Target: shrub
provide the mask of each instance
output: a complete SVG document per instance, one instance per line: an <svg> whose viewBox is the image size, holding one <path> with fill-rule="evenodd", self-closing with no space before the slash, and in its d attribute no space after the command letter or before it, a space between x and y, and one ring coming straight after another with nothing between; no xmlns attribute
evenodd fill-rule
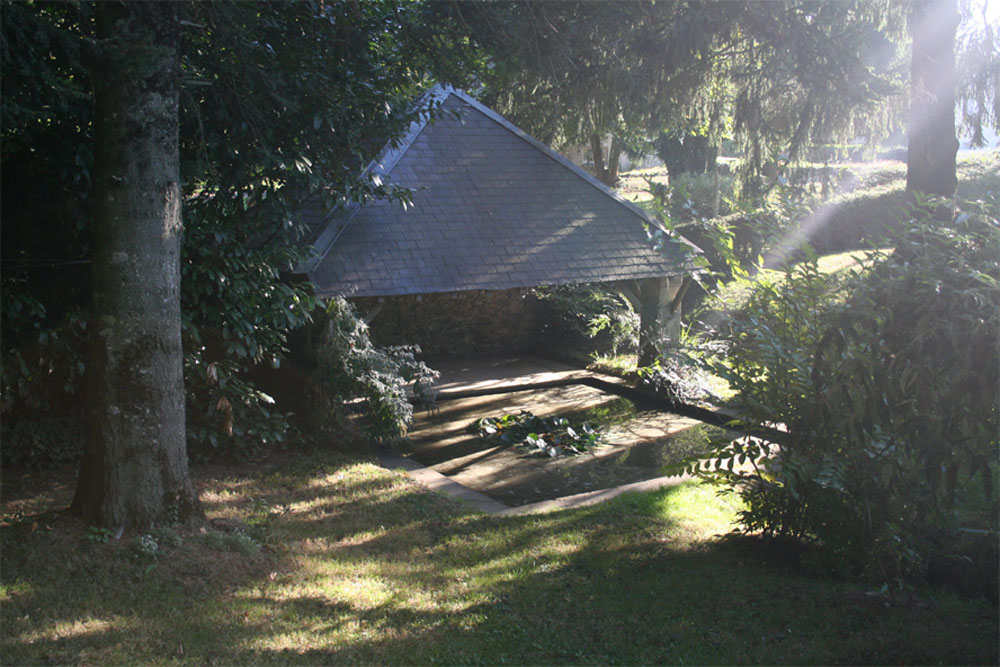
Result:
<svg viewBox="0 0 1000 667"><path fill-rule="evenodd" d="M905 195L900 183L873 187L836 197L818 207L811 215L798 222L796 228L801 229L803 238L821 255L866 248L883 244L884 240L897 233L901 208L905 201Z"/></svg>
<svg viewBox="0 0 1000 667"><path fill-rule="evenodd" d="M733 211L732 203L736 198L737 181L735 176L730 174L721 174L717 176L711 173L699 174L684 173L670 177L670 209L673 220L686 221L727 215Z"/></svg>
<svg viewBox="0 0 1000 667"><path fill-rule="evenodd" d="M159 545L155 537L150 534L144 534L135 538L129 545L129 550L134 557L141 560L158 558L161 554Z"/></svg>
<svg viewBox="0 0 1000 667"><path fill-rule="evenodd" d="M174 529L169 526L161 525L154 525L147 534L154 539L159 545L174 548L180 547L183 543L183 539Z"/></svg>
<svg viewBox="0 0 1000 667"><path fill-rule="evenodd" d="M815 256L788 271L782 285L764 282L754 293L744 318L732 324L729 359L713 368L734 385L741 429L759 436L770 424L781 423L784 431L716 445L710 470L696 465L701 474L721 478L739 488L748 506L741 516L745 530L810 538L820 545L825 564L844 570L862 570L889 583L928 573L929 564L947 562L966 571L974 570L985 591L996 592L996 549L985 549L969 536L988 536L996 545L997 525L996 485L1000 395L1000 234L995 203L974 205L948 225L934 218L934 203L910 210L906 229L896 234L894 253L871 252L871 268L855 271L845 278L826 277L818 271ZM846 280L847 301L827 298L838 280Z"/></svg>
<svg viewBox="0 0 1000 667"><path fill-rule="evenodd" d="M0 426L0 438L3 442L2 457L2 465L36 469L40 469L67 464L76 461L82 451L85 430L81 418L78 414L72 413L66 417L56 415L48 419L43 418L10 420L6 418Z"/></svg>
<svg viewBox="0 0 1000 667"><path fill-rule="evenodd" d="M886 239L898 237L902 229L901 211L906 200L905 187L905 165L888 165L863 174L863 187L851 192L840 194L812 207L808 214L789 219L775 229L782 236L774 238L795 238L791 245L806 241L821 255L868 248L884 244ZM980 199L1000 190L1000 151L979 155L963 156L958 166L959 196L966 199ZM754 219L759 217L759 212L751 210L750 215L742 213L730 220L730 225L737 229L754 224Z"/></svg>
<svg viewBox="0 0 1000 667"><path fill-rule="evenodd" d="M84 356L87 322L82 312L73 308L61 315L51 314L39 300L15 290L18 281L4 277L0 308L3 348L0 382L0 455L3 465L43 468L72 462L79 457L84 437L82 379L86 369Z"/></svg>
<svg viewBox="0 0 1000 667"><path fill-rule="evenodd" d="M666 166L672 177L684 173L703 173L715 167L718 155L718 148L706 134L699 134L687 132L663 132L652 143L657 156Z"/></svg>
<svg viewBox="0 0 1000 667"><path fill-rule="evenodd" d="M539 331L535 345L539 352L574 362L586 362L598 355L635 352L638 345L639 317L621 294L605 286L586 284L576 284L536 288L533 293L541 305Z"/></svg>
<svg viewBox="0 0 1000 667"><path fill-rule="evenodd" d="M327 415L327 429L342 427L347 416L345 407L349 401L358 400L363 411L364 432L374 442L401 438L412 419L413 407L406 395L406 386L412 383L415 399L431 404L434 398L432 385L440 374L416 359L419 349L415 346L396 346L377 348L371 343L367 326L358 316L353 307L343 297L335 297L327 303L325 327L317 352L316 390L319 409Z"/></svg>
<svg viewBox="0 0 1000 667"><path fill-rule="evenodd" d="M696 334L688 327L682 329L678 340L664 339L657 342L657 358L652 366L638 370L639 383L648 390L674 404L693 404L720 399L712 393L719 381L706 372L708 361L726 353L725 345L705 334Z"/></svg>

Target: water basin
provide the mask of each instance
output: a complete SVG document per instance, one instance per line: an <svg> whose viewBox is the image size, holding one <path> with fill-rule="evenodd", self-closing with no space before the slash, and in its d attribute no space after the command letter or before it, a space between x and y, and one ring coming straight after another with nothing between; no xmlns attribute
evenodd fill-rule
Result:
<svg viewBox="0 0 1000 667"><path fill-rule="evenodd" d="M405 455L459 483L512 507L662 477L664 466L703 452L709 440L726 437L726 430L682 415L637 404L627 398L584 384L570 384L565 386L541 388L440 401L435 411L417 412ZM481 438L469 428L478 418L514 413L527 410L539 416L559 415L568 417L587 414L612 423L604 430L604 444L582 455L552 458L530 453L516 446L497 445Z"/></svg>

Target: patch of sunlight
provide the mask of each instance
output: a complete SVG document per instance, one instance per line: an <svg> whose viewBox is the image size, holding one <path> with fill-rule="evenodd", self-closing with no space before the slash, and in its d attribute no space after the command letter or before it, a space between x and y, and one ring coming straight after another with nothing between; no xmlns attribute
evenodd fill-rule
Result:
<svg viewBox="0 0 1000 667"><path fill-rule="evenodd" d="M718 486L702 482L693 481L682 484L671 493L660 494L654 504L660 516L676 524L684 538L695 541L702 541L732 531L737 518L737 513L742 507L742 501L734 494Z"/></svg>
<svg viewBox="0 0 1000 667"><path fill-rule="evenodd" d="M279 652L302 655L315 651L342 651L350 648L369 645L373 642L395 642L430 629L431 625L425 621L410 623L401 629L389 615L383 615L373 618L365 618L352 615L333 618L310 618L311 623L303 627L297 623L292 627L277 628L271 635L252 637L244 643L244 647L252 651Z"/></svg>
<svg viewBox="0 0 1000 667"><path fill-rule="evenodd" d="M354 609L370 609L392 603L397 596L397 592L389 580L381 575L379 564L373 561L358 561L342 562L314 559L300 559L295 581L268 588L268 596L277 600L291 600L304 598L325 600L334 603L343 603ZM246 595L257 595L257 590L246 590Z"/></svg>
<svg viewBox="0 0 1000 667"><path fill-rule="evenodd" d="M521 551L516 554L505 554L465 568L457 567L450 571L454 580L460 584L459 588L468 588L463 583L469 580L477 582L478 588L485 591L520 580L533 572L532 564L539 561L538 557L533 557L526 551Z"/></svg>
<svg viewBox="0 0 1000 667"><path fill-rule="evenodd" d="M385 470L376 464L370 463L357 463L340 467L335 470L312 478L305 484L305 488L320 488L339 485L348 482L355 483L368 480L385 477Z"/></svg>
<svg viewBox="0 0 1000 667"><path fill-rule="evenodd" d="M22 581L19 581L7 584L0 584L0 602L7 602L18 596L26 595L32 592L32 587L28 582Z"/></svg>
<svg viewBox="0 0 1000 667"><path fill-rule="evenodd" d="M256 637L244 642L242 646L243 650L251 652L255 651L285 653L292 653L300 655L304 655L308 652L324 648L332 643L340 644L339 640L334 643L335 635L322 635L323 641L318 641L320 639L312 629L281 633L265 637ZM343 625L335 628L339 634L352 634Z"/></svg>
<svg viewBox="0 0 1000 667"><path fill-rule="evenodd" d="M317 495L305 500L294 502L288 504L288 513L294 515L318 515L327 514L331 504L331 499L329 496Z"/></svg>
<svg viewBox="0 0 1000 667"><path fill-rule="evenodd" d="M641 203L653 200L653 194L647 191L637 191L626 194L626 198L633 203Z"/></svg>
<svg viewBox="0 0 1000 667"><path fill-rule="evenodd" d="M295 550L305 556L313 556L327 554L341 544L340 540L336 540L326 537L311 537L300 540L295 543ZM293 505L291 513L297 512Z"/></svg>
<svg viewBox="0 0 1000 667"><path fill-rule="evenodd" d="M595 353L590 364L588 365L588 369L594 371L622 377L629 375L635 371L637 364L637 354L601 355Z"/></svg>
<svg viewBox="0 0 1000 667"><path fill-rule="evenodd" d="M361 609L372 609L389 604L394 600L395 591L383 577L369 575L331 581L329 585L325 587L326 593L335 599L349 601L353 607Z"/></svg>
<svg viewBox="0 0 1000 667"><path fill-rule="evenodd" d="M818 258L817 263L818 270L822 273L827 274L836 274L852 268L857 269L862 269L870 267L872 263L869 257L869 251L856 250L842 253L827 255ZM894 248L883 248L879 251L886 254L891 254Z"/></svg>
<svg viewBox="0 0 1000 667"><path fill-rule="evenodd" d="M305 488L312 489L324 488L337 485L347 480L352 480L355 476L349 472L344 470L340 470L334 473L330 473L319 477L313 477L305 484Z"/></svg>
<svg viewBox="0 0 1000 667"><path fill-rule="evenodd" d="M22 634L19 638L20 643L30 644L42 641L57 641L67 639L78 639L102 635L116 629L121 630L122 621L96 618L83 618L70 621L63 621Z"/></svg>
<svg viewBox="0 0 1000 667"><path fill-rule="evenodd" d="M392 528L387 528L382 524L376 529L372 529L352 534L344 537L338 541L337 546L361 547L386 537L391 532Z"/></svg>
<svg viewBox="0 0 1000 667"><path fill-rule="evenodd" d="M244 494L242 490L234 490L227 488L223 488L219 490L203 490L200 494L200 498L203 503L210 504L225 504L237 498L242 498Z"/></svg>

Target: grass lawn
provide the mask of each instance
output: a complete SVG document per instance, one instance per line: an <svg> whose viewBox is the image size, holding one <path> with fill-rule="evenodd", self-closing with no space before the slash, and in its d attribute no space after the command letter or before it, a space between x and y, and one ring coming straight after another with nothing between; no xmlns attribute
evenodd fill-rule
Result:
<svg viewBox="0 0 1000 667"><path fill-rule="evenodd" d="M102 543L79 522L49 510L66 502L72 485L57 473L39 476L35 490L5 487L0 618L3 664L102 663L205 663L608 664L773 663L996 664L998 660L998 610L983 602L962 600L940 590L922 590L895 602L870 593L862 585L804 571L778 550L751 540L721 539L738 508L706 486L692 484L648 494L624 496L603 505L525 517L486 517L415 485L409 478L356 458L319 452L255 466L195 469L209 525L176 529L182 545L161 530L159 558L140 554L133 535ZM248 537L216 531L241 526Z"/></svg>

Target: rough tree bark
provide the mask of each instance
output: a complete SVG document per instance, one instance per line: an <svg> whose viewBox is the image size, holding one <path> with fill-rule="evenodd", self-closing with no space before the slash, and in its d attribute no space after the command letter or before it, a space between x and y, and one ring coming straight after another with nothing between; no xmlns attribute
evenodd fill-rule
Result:
<svg viewBox="0 0 1000 667"><path fill-rule="evenodd" d="M613 189L617 184L619 174L621 150L621 142L617 136L612 135L610 143L607 165L605 171L605 176L604 183Z"/></svg>
<svg viewBox="0 0 1000 667"><path fill-rule="evenodd" d="M617 184L619 172L619 160L621 153L621 142L616 136L612 135L606 162L603 148L601 135L595 132L590 135L591 150L594 167L595 175L602 182L612 188Z"/></svg>
<svg viewBox="0 0 1000 667"><path fill-rule="evenodd" d="M177 54L179 35L177 5L168 2L96 4L98 35L102 50L95 73L95 124L93 297L88 379L88 435L72 510L92 522L111 527L142 528L152 523L183 520L201 511L189 475L186 451L180 320L180 245L182 229L180 213L178 129L179 72Z"/></svg>
<svg viewBox="0 0 1000 667"><path fill-rule="evenodd" d="M956 75L954 48L956 30L960 19L955 0L914 0L911 19L912 43L911 84L911 107L908 143L907 191L944 196L954 195L956 187L956 155L959 145L955 131L955 97Z"/></svg>
<svg viewBox="0 0 1000 667"><path fill-rule="evenodd" d="M603 182L606 182L605 168L604 164L602 143L600 134L594 131L590 138L592 158L596 177Z"/></svg>

